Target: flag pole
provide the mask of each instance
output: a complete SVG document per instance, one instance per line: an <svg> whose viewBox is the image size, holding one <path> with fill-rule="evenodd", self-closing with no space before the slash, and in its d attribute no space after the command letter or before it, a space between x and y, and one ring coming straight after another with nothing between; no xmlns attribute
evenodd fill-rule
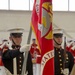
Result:
<svg viewBox="0 0 75 75"><path fill-rule="evenodd" d="M25 75L23 74L26 73L26 67L28 55L29 51L26 51L25 53L24 60L22 68L22 72L21 75ZM31 44L30 43L32 32L32 28L30 27L29 33L27 41L27 44Z"/></svg>
<svg viewBox="0 0 75 75"><path fill-rule="evenodd" d="M32 33L32 29L30 25L30 29L28 37L27 44L30 44L31 37Z"/></svg>

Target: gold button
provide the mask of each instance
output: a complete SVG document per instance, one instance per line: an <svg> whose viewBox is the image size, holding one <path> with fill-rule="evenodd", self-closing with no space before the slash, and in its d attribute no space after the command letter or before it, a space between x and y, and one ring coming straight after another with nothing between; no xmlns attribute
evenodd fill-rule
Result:
<svg viewBox="0 0 75 75"><path fill-rule="evenodd" d="M70 59L68 57L65 59Z"/></svg>
<svg viewBox="0 0 75 75"><path fill-rule="evenodd" d="M61 58L60 61L62 61Z"/></svg>
<svg viewBox="0 0 75 75"><path fill-rule="evenodd" d="M59 52L58 52L59 54L61 53Z"/></svg>
<svg viewBox="0 0 75 75"><path fill-rule="evenodd" d="M21 67L21 65L18 66Z"/></svg>
<svg viewBox="0 0 75 75"><path fill-rule="evenodd" d="M62 64L59 65L62 66Z"/></svg>
<svg viewBox="0 0 75 75"><path fill-rule="evenodd" d="M23 61L18 61L21 63Z"/></svg>
<svg viewBox="0 0 75 75"><path fill-rule="evenodd" d="M18 70L21 71L21 69Z"/></svg>
<svg viewBox="0 0 75 75"><path fill-rule="evenodd" d="M61 70L63 69L61 68L60 68Z"/></svg>
<svg viewBox="0 0 75 75"><path fill-rule="evenodd" d="M20 57L19 57L20 59L22 58Z"/></svg>
<svg viewBox="0 0 75 75"><path fill-rule="evenodd" d="M61 55L58 56L61 57Z"/></svg>

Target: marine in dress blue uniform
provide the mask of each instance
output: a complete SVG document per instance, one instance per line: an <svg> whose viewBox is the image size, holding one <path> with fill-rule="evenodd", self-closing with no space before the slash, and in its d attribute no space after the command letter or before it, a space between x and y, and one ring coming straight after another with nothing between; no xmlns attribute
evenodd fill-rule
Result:
<svg viewBox="0 0 75 75"><path fill-rule="evenodd" d="M12 50L10 49L9 48L7 50L3 52L3 57L2 58L4 65L10 71L11 74L13 74L14 72L13 72L14 66L13 66L13 59L16 58L16 64L18 64L16 66L17 67L17 74L20 75L22 71L23 60L24 60L23 52L20 52L20 47L22 46L20 45L22 40L23 29L11 29L9 30L11 33L10 33L10 39L12 41ZM28 58L27 58L27 65L26 65L26 69L28 71L28 74L27 75L33 75L33 69L32 69L32 60L31 60L31 55L30 55L30 52L28 53ZM18 42L17 39L18 39ZM18 38L19 38L19 39Z"/></svg>
<svg viewBox="0 0 75 75"><path fill-rule="evenodd" d="M65 71L66 69L70 72L69 73L68 75L69 75L72 70L74 64L74 60L73 56L70 52L66 51L66 56L65 67L63 68L64 63L63 65L64 57L64 50L61 46L63 40L62 36L63 38L63 31L60 29L55 29L53 33L54 45L54 49L55 53L54 51L55 55L54 59L55 69L55 75L67 75L65 74L64 73L64 69ZM66 72L67 72L68 71L66 71Z"/></svg>

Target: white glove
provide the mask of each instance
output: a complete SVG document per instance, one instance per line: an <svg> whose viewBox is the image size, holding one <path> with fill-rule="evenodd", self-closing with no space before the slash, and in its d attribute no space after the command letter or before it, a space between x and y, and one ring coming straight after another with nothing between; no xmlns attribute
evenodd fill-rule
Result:
<svg viewBox="0 0 75 75"><path fill-rule="evenodd" d="M67 46L69 47L75 42L73 41L69 43L67 43Z"/></svg>
<svg viewBox="0 0 75 75"><path fill-rule="evenodd" d="M75 45L70 49L75 50Z"/></svg>
<svg viewBox="0 0 75 75"><path fill-rule="evenodd" d="M8 42L7 41L3 43L0 47L1 49L6 45L8 48Z"/></svg>
<svg viewBox="0 0 75 75"><path fill-rule="evenodd" d="M68 68L64 68L66 69L62 70L62 73L65 75L69 75L69 69Z"/></svg>
<svg viewBox="0 0 75 75"><path fill-rule="evenodd" d="M28 45L25 45L20 48L20 52L23 52L31 50L30 49L30 45L26 44Z"/></svg>

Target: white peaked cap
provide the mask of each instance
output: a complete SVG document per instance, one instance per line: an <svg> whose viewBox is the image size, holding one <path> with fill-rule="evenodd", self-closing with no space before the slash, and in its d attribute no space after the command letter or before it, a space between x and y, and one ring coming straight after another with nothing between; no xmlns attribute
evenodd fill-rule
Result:
<svg viewBox="0 0 75 75"><path fill-rule="evenodd" d="M24 29L22 28L16 28L12 29L7 30L11 33L23 33L24 31Z"/></svg>
<svg viewBox="0 0 75 75"><path fill-rule="evenodd" d="M53 34L63 34L63 30L61 29L54 29L53 32Z"/></svg>

